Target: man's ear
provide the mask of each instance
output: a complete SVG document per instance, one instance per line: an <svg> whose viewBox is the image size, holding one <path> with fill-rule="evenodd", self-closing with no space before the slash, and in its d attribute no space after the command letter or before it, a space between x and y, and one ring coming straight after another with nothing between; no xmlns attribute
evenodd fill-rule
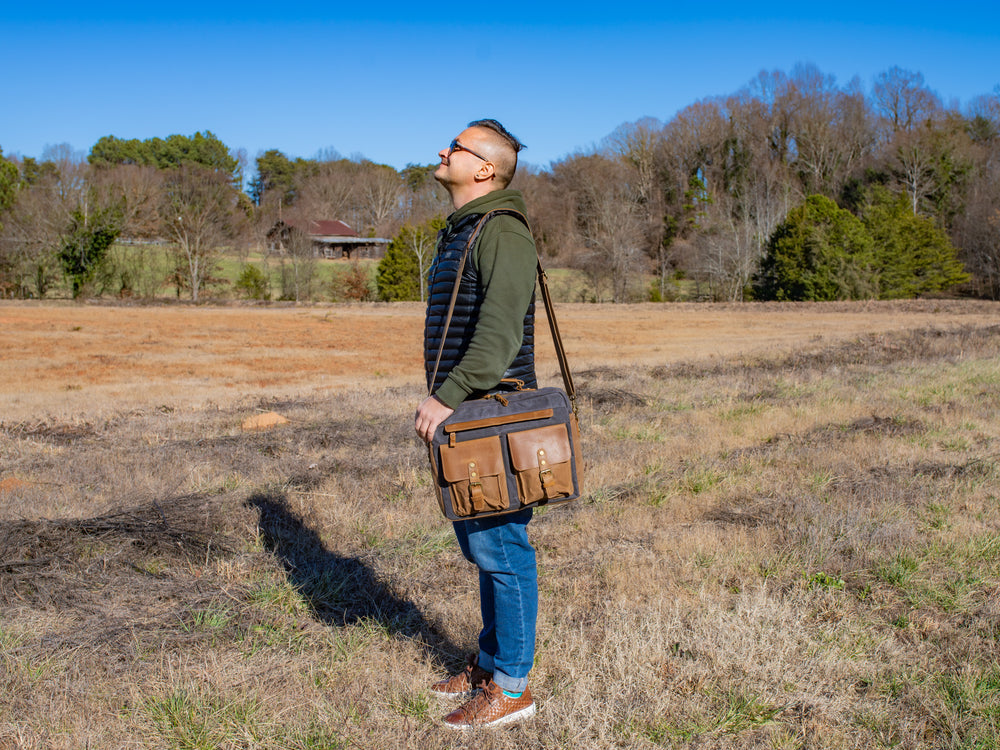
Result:
<svg viewBox="0 0 1000 750"><path fill-rule="evenodd" d="M486 161L475 174L475 180L478 182L483 182L492 179L496 176L496 170L495 166L492 162Z"/></svg>

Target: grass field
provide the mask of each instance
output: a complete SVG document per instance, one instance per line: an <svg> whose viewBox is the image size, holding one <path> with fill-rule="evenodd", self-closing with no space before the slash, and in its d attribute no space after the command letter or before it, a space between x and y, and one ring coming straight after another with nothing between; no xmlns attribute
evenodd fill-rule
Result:
<svg viewBox="0 0 1000 750"><path fill-rule="evenodd" d="M1000 738L1000 304L921 301L859 304L560 306L558 311L580 395L587 492L578 503L538 514L529 529L538 552L541 596L536 661L531 685L540 713L521 725L459 737L436 723L450 707L431 698L426 686L461 663L477 634L477 583L435 506L424 450L412 432L412 412L421 395L420 305L220 307L0 304L0 748L689 748L993 748ZM268 431L243 431L242 420L272 410L290 421ZM558 380L549 341L540 336L539 370L546 385Z"/></svg>

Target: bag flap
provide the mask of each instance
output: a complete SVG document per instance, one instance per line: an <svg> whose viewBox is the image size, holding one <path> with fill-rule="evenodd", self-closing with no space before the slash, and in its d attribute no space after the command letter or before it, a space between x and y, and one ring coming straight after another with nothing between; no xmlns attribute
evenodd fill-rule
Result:
<svg viewBox="0 0 1000 750"><path fill-rule="evenodd" d="M566 425L561 423L508 434L507 438L513 467L517 472L538 467L538 449L544 450L549 464L568 462L572 457L572 449Z"/></svg>
<svg viewBox="0 0 1000 750"><path fill-rule="evenodd" d="M441 463L442 473L446 481L451 482L468 480L470 475L470 462L475 462L478 473L482 476L495 476L505 473L499 436L493 436L456 443L455 447L450 447L447 443L440 446Z"/></svg>

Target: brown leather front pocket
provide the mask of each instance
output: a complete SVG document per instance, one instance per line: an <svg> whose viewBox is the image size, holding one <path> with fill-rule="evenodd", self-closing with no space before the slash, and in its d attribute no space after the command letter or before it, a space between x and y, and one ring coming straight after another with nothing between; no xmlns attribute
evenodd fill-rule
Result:
<svg viewBox="0 0 1000 750"><path fill-rule="evenodd" d="M447 444L440 445L442 475L449 486L455 515L470 516L487 511L506 510L509 506L500 437L488 437L456 443L453 447Z"/></svg>
<svg viewBox="0 0 1000 750"><path fill-rule="evenodd" d="M534 429L511 433L507 436L512 466L516 474L521 503L525 504L568 497L574 493L572 469L572 447L565 424L555 424Z"/></svg>

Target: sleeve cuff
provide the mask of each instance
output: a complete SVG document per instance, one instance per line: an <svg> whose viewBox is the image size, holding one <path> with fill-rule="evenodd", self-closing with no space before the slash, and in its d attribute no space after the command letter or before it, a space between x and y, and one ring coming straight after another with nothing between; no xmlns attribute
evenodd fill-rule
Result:
<svg viewBox="0 0 1000 750"><path fill-rule="evenodd" d="M449 377L434 394L437 398L450 408L455 409L468 397L469 393L466 392Z"/></svg>

